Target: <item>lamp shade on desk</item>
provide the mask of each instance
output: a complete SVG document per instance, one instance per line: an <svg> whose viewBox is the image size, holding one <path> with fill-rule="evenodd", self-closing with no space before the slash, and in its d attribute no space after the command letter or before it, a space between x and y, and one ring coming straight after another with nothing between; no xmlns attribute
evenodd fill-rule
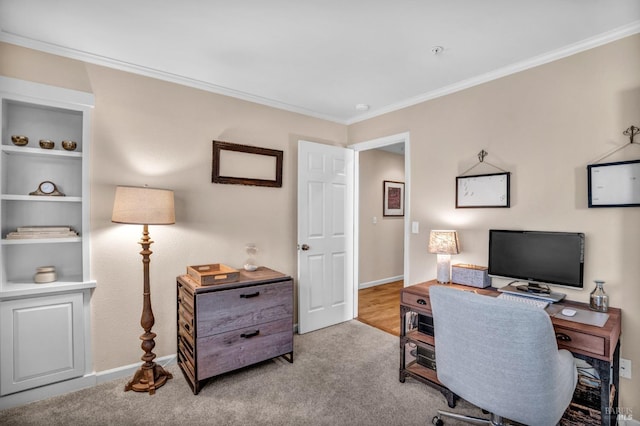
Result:
<svg viewBox="0 0 640 426"><path fill-rule="evenodd" d="M453 254L460 254L460 246L457 232L453 230L431 230L430 235L428 249L429 253L437 254L437 281L441 283L450 283L450 256Z"/></svg>

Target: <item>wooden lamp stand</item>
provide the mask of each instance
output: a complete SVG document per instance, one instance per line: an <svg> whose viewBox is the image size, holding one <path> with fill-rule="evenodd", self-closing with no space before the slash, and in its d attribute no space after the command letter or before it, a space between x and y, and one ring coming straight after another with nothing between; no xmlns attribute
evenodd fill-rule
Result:
<svg viewBox="0 0 640 426"><path fill-rule="evenodd" d="M151 395L155 394L155 390L165 384L167 380L172 378L172 374L168 372L162 367L153 361L156 356L152 351L155 346L155 340L156 334L151 331L155 321L152 310L150 294L149 272L150 256L152 253L150 247L153 242L149 237L148 227L145 223L143 230L143 235L139 244L143 247L140 253L143 257L143 272L144 276L143 297L143 309L141 319L141 325L145 332L139 337L142 340L141 347L145 353L140 359L145 362L137 371L132 379L125 387L125 391L147 392Z"/></svg>

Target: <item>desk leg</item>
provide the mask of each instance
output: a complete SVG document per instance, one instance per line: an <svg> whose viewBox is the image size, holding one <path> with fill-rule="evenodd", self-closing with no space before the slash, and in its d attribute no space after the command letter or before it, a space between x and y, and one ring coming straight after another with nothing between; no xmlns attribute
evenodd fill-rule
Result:
<svg viewBox="0 0 640 426"><path fill-rule="evenodd" d="M405 374L406 362L406 358L405 349L406 341L405 337L407 332L406 327L406 315L409 310L406 307L402 306L400 308L400 334L401 338L399 339L400 345L400 358L399 381L404 384L407 375Z"/></svg>
<svg viewBox="0 0 640 426"><path fill-rule="evenodd" d="M617 415L619 410L618 406L619 396L619 356L620 344L618 341L613 358L613 363L579 354L572 354L577 358L585 360L597 370L601 382L600 393L600 400L601 426L612 426L617 424Z"/></svg>

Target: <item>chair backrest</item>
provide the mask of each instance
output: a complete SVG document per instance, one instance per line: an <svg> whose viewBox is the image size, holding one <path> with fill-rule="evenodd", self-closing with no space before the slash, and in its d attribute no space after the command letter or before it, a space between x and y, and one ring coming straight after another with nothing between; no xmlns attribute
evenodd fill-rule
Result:
<svg viewBox="0 0 640 426"><path fill-rule="evenodd" d="M541 308L444 286L432 286L429 291L434 320L437 378L453 392L473 404L505 418L529 425L552 425L557 423L571 401L577 378L575 363L570 352L558 349L552 324L548 314Z"/></svg>

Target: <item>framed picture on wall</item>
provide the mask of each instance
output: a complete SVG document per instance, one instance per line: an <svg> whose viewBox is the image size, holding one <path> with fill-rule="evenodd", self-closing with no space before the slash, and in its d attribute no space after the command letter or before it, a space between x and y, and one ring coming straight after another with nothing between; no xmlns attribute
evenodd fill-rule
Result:
<svg viewBox="0 0 640 426"><path fill-rule="evenodd" d="M384 180L383 183L383 216L404 216L404 182L388 181Z"/></svg>
<svg viewBox="0 0 640 426"><path fill-rule="evenodd" d="M503 172L503 173L469 176L460 176L456 177L456 208L482 208L499 207L506 208L510 207L510 172Z"/></svg>
<svg viewBox="0 0 640 426"><path fill-rule="evenodd" d="M636 207L640 206L640 160L618 162L588 165L588 207Z"/></svg>
<svg viewBox="0 0 640 426"><path fill-rule="evenodd" d="M282 187L283 151L213 140L212 177L213 183L276 187Z"/></svg>

